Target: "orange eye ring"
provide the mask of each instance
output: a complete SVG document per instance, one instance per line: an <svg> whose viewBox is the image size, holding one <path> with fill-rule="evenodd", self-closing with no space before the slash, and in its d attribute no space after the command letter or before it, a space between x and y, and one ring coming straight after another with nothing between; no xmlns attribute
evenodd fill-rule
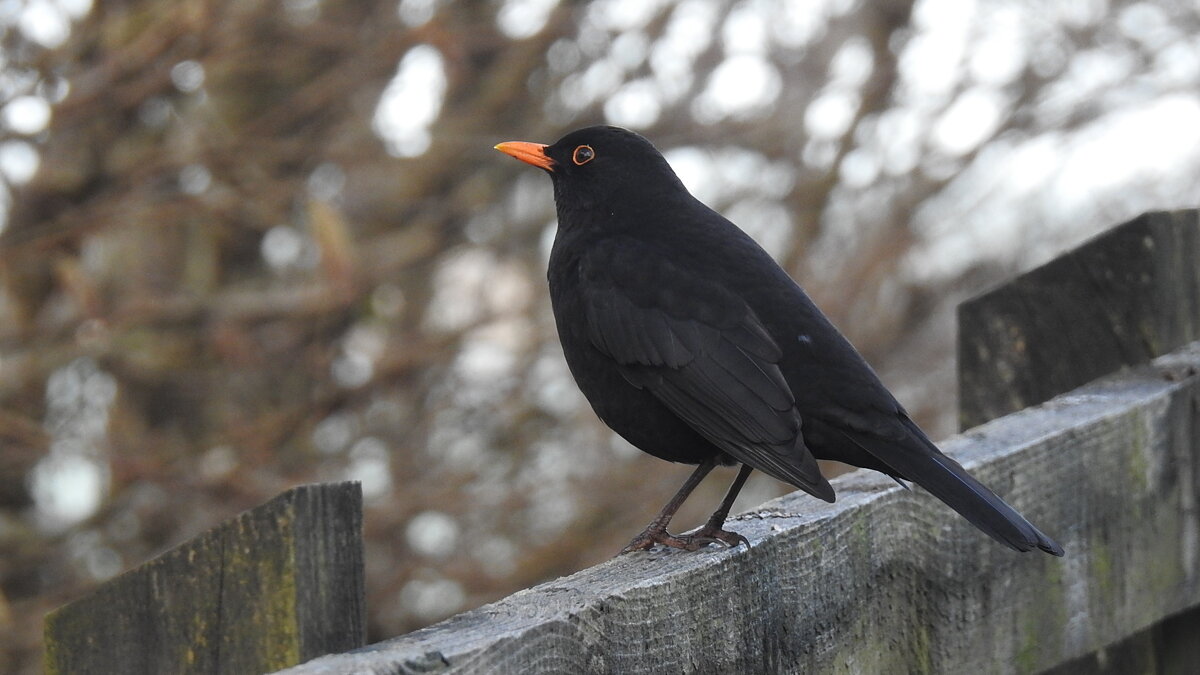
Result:
<svg viewBox="0 0 1200 675"><path fill-rule="evenodd" d="M581 145L574 149L572 156L572 160L574 164L581 166L591 161L595 157L595 153L592 147L588 145Z"/></svg>

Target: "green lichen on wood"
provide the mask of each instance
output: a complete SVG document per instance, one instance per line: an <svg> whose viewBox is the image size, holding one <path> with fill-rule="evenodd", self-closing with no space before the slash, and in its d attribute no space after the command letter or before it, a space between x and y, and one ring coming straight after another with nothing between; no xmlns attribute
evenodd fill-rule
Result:
<svg viewBox="0 0 1200 675"><path fill-rule="evenodd" d="M1151 425L1156 423L1149 413L1130 419L1131 443L1129 450L1126 454L1129 480L1129 486L1139 493L1145 493L1149 487L1150 463L1146 454L1152 450ZM1152 413L1155 411L1146 411Z"/></svg>
<svg viewBox="0 0 1200 675"><path fill-rule="evenodd" d="M1044 572L1041 582L1036 589L1037 605L1023 607L1021 614L1021 642L1015 658L1017 672L1026 673L1040 672L1050 655L1061 653L1063 640L1067 630L1070 612L1067 606L1065 593L1066 583L1061 565L1051 560L1041 560Z"/></svg>
<svg viewBox="0 0 1200 675"><path fill-rule="evenodd" d="M262 519L240 518L225 536L222 557L224 583L221 588L222 604L226 609L223 619L227 624L220 637L222 654L233 654L246 661L245 665L266 670L279 669L301 661L301 637L296 616L297 585L295 564L295 543L292 530L293 515L289 506Z"/></svg>
<svg viewBox="0 0 1200 675"><path fill-rule="evenodd" d="M934 672L932 649L932 642L928 625L921 622L917 627L912 653L914 659L910 663L910 673L926 674Z"/></svg>
<svg viewBox="0 0 1200 675"><path fill-rule="evenodd" d="M71 646L59 638L74 634L78 631L72 620L74 615L68 612L64 612L65 606L48 613L45 619L44 648L45 658L44 667L46 675L58 675L67 672L62 666L66 663Z"/></svg>
<svg viewBox="0 0 1200 675"><path fill-rule="evenodd" d="M1116 609L1117 601L1112 560L1107 542L1104 537L1096 535L1089 538L1089 548L1086 554L1089 562L1088 587L1092 606L1101 608L1108 613Z"/></svg>
<svg viewBox="0 0 1200 675"><path fill-rule="evenodd" d="M361 645L361 590L355 583L340 588L332 580L361 578L361 557L347 554L333 561L329 552L346 553L346 543L339 548L312 533L329 531L346 540L358 535L361 498L356 483L297 488L113 580L91 595L50 615L46 621L46 666L48 672L162 672L185 673L274 671L326 652L349 649ZM303 612L329 620L345 631L305 631ZM317 586L301 593L302 584Z"/></svg>

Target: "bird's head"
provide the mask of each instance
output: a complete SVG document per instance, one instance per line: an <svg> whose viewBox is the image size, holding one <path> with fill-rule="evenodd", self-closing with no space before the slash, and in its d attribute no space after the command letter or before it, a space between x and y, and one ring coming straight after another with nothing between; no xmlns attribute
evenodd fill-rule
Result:
<svg viewBox="0 0 1200 675"><path fill-rule="evenodd" d="M611 126L594 126L572 131L551 145L517 141L499 143L495 149L547 171L553 180L556 201L561 211L564 207L579 209L596 208L618 204L635 204L644 199L657 199L680 192L686 194L681 183L662 155L648 140L629 130Z"/></svg>

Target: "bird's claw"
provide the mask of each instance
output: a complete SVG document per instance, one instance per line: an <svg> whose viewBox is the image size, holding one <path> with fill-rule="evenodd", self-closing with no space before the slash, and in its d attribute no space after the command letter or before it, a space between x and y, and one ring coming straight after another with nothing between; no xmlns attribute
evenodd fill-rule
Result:
<svg viewBox="0 0 1200 675"><path fill-rule="evenodd" d="M690 551L695 551L704 546L714 543L720 543L729 548L734 548L741 544L750 545L748 540L743 536L737 533L724 530L719 527L706 526L691 534L679 536L671 535L665 528L650 527L634 538L620 553L624 554L640 550L650 550L656 543L672 548Z"/></svg>
<svg viewBox="0 0 1200 675"><path fill-rule="evenodd" d="M629 544L619 553L624 554L640 550L648 550L656 544L661 544L667 547L688 550L696 550L689 547L689 543L683 538L677 537L669 533L665 528L650 527L632 539Z"/></svg>
<svg viewBox="0 0 1200 675"><path fill-rule="evenodd" d="M745 544L749 549L750 543L743 535L717 527L706 526L694 533L681 537L687 544L688 550L694 550L711 543L722 543L728 548L735 548L741 544Z"/></svg>

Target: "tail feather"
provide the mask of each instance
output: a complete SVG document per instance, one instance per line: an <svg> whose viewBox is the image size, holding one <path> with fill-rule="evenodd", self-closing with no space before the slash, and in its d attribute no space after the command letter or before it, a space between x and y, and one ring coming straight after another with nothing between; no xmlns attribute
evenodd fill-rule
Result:
<svg viewBox="0 0 1200 675"><path fill-rule="evenodd" d="M973 477L955 460L941 453L917 428L906 442L897 442L857 433L843 432L848 439L895 470L897 476L915 482L953 509L986 534L1017 551L1025 552L1036 548L1056 556L1064 556L1063 548L1043 533L997 495Z"/></svg>
<svg viewBox="0 0 1200 675"><path fill-rule="evenodd" d="M1037 548L1057 556L1065 555L1062 547L1043 533L993 492L968 474L960 464L951 458L940 454L928 456L934 467L920 479L912 479L952 508L985 533L1019 551L1027 551Z"/></svg>

